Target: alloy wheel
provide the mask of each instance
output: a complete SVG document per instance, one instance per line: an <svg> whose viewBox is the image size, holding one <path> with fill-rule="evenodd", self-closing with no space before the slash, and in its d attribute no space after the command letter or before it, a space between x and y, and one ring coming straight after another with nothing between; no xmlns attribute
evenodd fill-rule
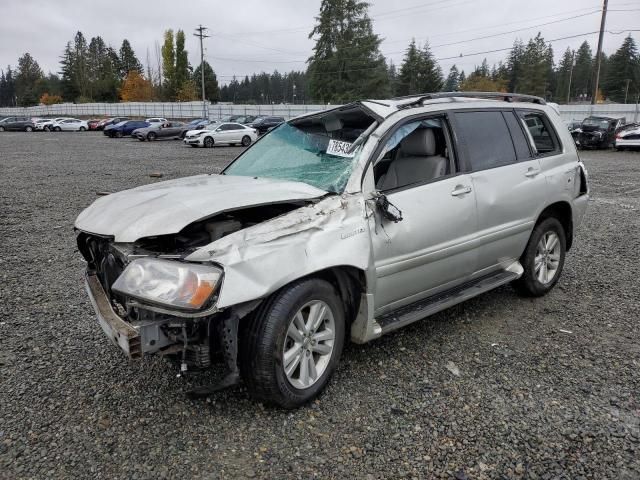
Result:
<svg viewBox="0 0 640 480"><path fill-rule="evenodd" d="M311 387L320 379L330 363L334 348L335 336L335 322L332 310L325 302L318 300L312 300L299 309L289 323L283 347L283 365L286 377L290 384L297 389L305 389Z"/></svg>
<svg viewBox="0 0 640 480"><path fill-rule="evenodd" d="M557 234L552 231L547 231L541 238L537 246L534 262L535 270L535 274L538 281L544 285L551 283L557 274L560 262L561 252L560 240Z"/></svg>

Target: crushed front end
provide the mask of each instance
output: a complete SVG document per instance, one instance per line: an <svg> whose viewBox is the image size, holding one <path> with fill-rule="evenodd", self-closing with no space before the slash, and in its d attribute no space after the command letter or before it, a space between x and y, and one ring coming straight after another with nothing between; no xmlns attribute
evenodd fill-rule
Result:
<svg viewBox="0 0 640 480"><path fill-rule="evenodd" d="M204 369L210 366L213 358L224 351L223 346L234 340L224 337L229 328L224 328L233 318L215 308L216 296L222 281L222 269L212 265L193 264L181 261L182 257L191 251L188 244L182 244L177 251L169 253L161 250L162 243L169 247L164 239L130 244L118 244L108 237L79 232L77 236L78 248L87 262L85 286L101 327L114 344L118 345L129 358L138 359L147 354L169 355L178 361L184 370L188 368ZM144 284L145 268L155 277ZM156 246L157 250L147 250L145 246ZM159 281L157 277L163 275L164 279Z"/></svg>

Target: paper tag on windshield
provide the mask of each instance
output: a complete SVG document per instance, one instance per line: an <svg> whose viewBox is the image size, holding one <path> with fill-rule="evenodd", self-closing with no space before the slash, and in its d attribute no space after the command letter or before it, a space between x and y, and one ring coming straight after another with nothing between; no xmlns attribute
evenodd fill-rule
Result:
<svg viewBox="0 0 640 480"><path fill-rule="evenodd" d="M335 140L331 139L329 142L326 153L331 155L348 158L352 158L354 156L354 152L349 153L350 148L352 147L352 143Z"/></svg>

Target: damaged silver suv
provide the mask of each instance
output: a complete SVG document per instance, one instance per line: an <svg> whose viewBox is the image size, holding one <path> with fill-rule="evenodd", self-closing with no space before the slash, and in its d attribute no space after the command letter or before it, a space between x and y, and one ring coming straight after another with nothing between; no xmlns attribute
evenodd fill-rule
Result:
<svg viewBox="0 0 640 480"><path fill-rule="evenodd" d="M291 409L316 397L335 371L346 339L362 344L508 282L530 297L547 294L558 281L576 228L586 210L588 198L587 172L579 159L573 141L556 110L537 97L499 93L441 93L379 101L363 101L293 119L277 127L245 151L222 172L151 184L99 198L75 220L78 247L87 262L86 287L103 331L132 359L155 353L175 359L183 371L221 364L225 374L219 383L194 390L191 395L205 395L242 381L255 398Z"/></svg>

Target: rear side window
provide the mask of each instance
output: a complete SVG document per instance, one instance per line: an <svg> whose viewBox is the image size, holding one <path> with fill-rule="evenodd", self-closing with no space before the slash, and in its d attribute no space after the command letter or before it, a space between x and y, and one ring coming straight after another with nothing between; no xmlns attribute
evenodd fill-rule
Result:
<svg viewBox="0 0 640 480"><path fill-rule="evenodd" d="M538 155L552 155L560 153L560 144L556 133L550 121L543 112L524 111L522 110L517 112L527 130L534 148Z"/></svg>
<svg viewBox="0 0 640 480"><path fill-rule="evenodd" d="M503 112L504 119L507 123L513 142L516 152L518 160L523 161L529 160L531 157L531 151L523 129L517 117L513 111Z"/></svg>
<svg viewBox="0 0 640 480"><path fill-rule="evenodd" d="M506 121L500 111L481 111L476 112L461 112L455 113L457 132L466 146L468 160L473 171L483 170L511 164L516 162L516 155L514 147Z"/></svg>

